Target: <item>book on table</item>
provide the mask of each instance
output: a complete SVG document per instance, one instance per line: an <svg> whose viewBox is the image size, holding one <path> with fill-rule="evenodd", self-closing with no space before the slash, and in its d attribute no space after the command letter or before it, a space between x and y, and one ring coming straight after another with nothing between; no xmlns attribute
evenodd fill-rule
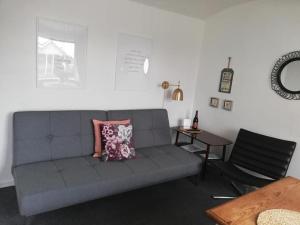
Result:
<svg viewBox="0 0 300 225"><path fill-rule="evenodd" d="M205 155L206 148L202 146L197 146L193 144L188 144L190 145L185 145L180 147L187 151L192 153L196 153L200 152L201 155ZM213 153L209 153L209 155L208 159L219 159L222 158L218 155Z"/></svg>

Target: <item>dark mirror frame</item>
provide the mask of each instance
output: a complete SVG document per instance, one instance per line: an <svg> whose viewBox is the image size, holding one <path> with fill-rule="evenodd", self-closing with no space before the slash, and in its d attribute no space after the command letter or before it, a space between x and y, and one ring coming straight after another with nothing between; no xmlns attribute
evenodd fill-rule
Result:
<svg viewBox="0 0 300 225"><path fill-rule="evenodd" d="M278 94L283 97L287 99L294 100L300 100L300 88L299 86L299 91L293 91L288 89L282 84L281 79L281 74L285 66L292 62L300 60L300 51L295 51L287 54L283 56L278 60L277 61L274 66L271 75L271 85L273 90Z"/></svg>

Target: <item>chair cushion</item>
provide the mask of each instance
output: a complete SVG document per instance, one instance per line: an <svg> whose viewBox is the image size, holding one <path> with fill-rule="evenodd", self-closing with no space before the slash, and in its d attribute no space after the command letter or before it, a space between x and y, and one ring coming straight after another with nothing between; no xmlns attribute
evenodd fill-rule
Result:
<svg viewBox="0 0 300 225"><path fill-rule="evenodd" d="M229 160L232 164L240 166L247 169L271 178L275 179L279 179L285 177L296 146L296 143L292 141L289 141L267 136L249 131L244 129L240 129L239 133L232 151L231 156Z"/></svg>
<svg viewBox="0 0 300 225"><path fill-rule="evenodd" d="M89 156L85 156L40 162L18 166L13 169L13 173L15 178L19 206L21 215L28 216L63 207L134 189L171 180L193 175L199 173L201 169L202 160L198 157L179 148L173 145L165 145L140 149L136 152L136 159L121 161L104 162Z"/></svg>
<svg viewBox="0 0 300 225"><path fill-rule="evenodd" d="M274 180L265 179L254 176L247 173L241 170L231 163L229 162L224 163L223 161L215 160L216 161L212 161L213 165L217 167L223 174L232 179L239 182L252 186L258 187L262 187L274 181Z"/></svg>

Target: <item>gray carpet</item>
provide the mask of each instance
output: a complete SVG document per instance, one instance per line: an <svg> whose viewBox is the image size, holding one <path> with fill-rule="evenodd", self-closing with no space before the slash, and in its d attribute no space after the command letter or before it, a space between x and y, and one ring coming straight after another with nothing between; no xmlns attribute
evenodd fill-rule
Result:
<svg viewBox="0 0 300 225"><path fill-rule="evenodd" d="M224 202L224 200L214 200L210 198L210 194L233 194L230 186L218 173L209 167L206 179L196 186L189 179L183 179L149 187L117 195L69 207L31 217L30 225L207 225L213 225L216 224L205 215L205 210L209 208ZM18 214L17 201L14 187L10 187L0 189L0 225L21 225L25 224L25 218Z"/></svg>

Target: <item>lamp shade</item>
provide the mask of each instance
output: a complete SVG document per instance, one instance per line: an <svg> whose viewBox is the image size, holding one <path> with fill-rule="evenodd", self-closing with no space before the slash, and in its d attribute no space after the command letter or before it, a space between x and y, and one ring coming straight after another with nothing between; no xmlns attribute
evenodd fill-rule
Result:
<svg viewBox="0 0 300 225"><path fill-rule="evenodd" d="M175 89L172 95L172 100L181 101L183 101L183 92L179 87Z"/></svg>

